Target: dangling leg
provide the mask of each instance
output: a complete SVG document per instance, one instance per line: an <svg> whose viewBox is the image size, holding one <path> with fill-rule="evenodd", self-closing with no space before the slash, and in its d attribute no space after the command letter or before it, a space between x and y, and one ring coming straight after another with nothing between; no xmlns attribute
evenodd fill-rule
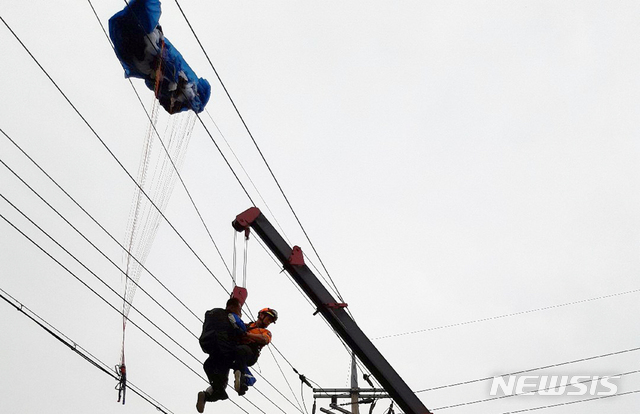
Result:
<svg viewBox="0 0 640 414"><path fill-rule="evenodd" d="M249 346L245 345L236 346L235 359L232 367L234 370L234 388L240 396L244 395L248 389L248 388L245 376L247 369L248 361L253 359L253 351Z"/></svg>

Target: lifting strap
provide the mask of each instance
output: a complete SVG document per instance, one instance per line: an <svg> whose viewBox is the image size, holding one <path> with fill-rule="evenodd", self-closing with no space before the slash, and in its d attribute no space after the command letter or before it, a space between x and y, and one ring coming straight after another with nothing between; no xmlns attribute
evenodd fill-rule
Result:
<svg viewBox="0 0 640 414"><path fill-rule="evenodd" d="M236 259L237 251L236 247L237 245L237 233L234 229L233 254L233 262L232 271L233 289L231 297L236 298L240 301L241 306L243 306L246 300L248 293L246 288L247 274L248 250L248 244L250 229L246 228L245 230L243 262L243 272L241 285L238 285L236 281L237 263Z"/></svg>

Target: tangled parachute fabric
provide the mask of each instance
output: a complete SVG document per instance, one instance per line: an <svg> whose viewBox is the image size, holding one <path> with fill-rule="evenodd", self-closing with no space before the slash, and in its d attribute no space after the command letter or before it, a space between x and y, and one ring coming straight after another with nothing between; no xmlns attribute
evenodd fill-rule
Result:
<svg viewBox="0 0 640 414"><path fill-rule="evenodd" d="M158 23L161 15L160 0L131 0L125 8L109 19L109 33L114 45L116 54L125 71L125 78L134 77L144 79L148 88L154 91L159 102L168 113L173 114L191 109L197 113L202 112L210 97L211 87L207 80L197 76L174 46L164 36L161 28Z"/></svg>

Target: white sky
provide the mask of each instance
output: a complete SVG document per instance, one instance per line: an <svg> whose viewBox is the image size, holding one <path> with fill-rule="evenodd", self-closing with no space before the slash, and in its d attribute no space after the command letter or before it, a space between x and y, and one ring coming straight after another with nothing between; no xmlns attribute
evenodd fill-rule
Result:
<svg viewBox="0 0 640 414"><path fill-rule="evenodd" d="M640 251L639 103L640 37L638 2L572 1L241 2L179 1L360 326L372 338L418 330L423 332L373 341L414 391L639 347L638 292L586 301L639 289ZM123 241L134 189L130 180L7 29L0 24L1 127L113 235ZM0 14L124 165L135 177L148 122L87 1L2 1ZM0 413L153 413L155 409L130 392L126 406L117 405L113 381L2 301L0 305ZM119 363L121 328L120 316L2 220L0 226L0 287L108 365ZM249 305L253 311L268 305L279 310L282 319L272 328L275 345L299 371L325 387L347 387L349 355L319 316L253 239L249 248ZM289 239L318 262L255 149L174 1L163 1L163 31L198 74L211 82L213 90L208 110L256 184ZM232 218L252 205L198 121L186 155L183 177L227 262L232 260ZM206 384L130 324L126 341L129 379L174 413L193 412L196 395ZM197 314L224 303L225 292L163 221L146 266ZM120 292L123 286L121 275L0 164L0 192ZM123 253L4 138L0 136L0 158L120 265ZM176 187L166 215L228 289L232 283L181 186ZM1 199L0 212L119 308L120 301ZM550 375L612 375L639 369L637 351L544 371ZM576 401L580 398L527 396L438 410L446 414L498 413ZM429 409L489 398L489 381L417 394ZM640 404L640 393L547 409L538 412L562 413L636 412ZM204 359L195 340L139 291L133 303L197 357ZM277 359L294 391L293 395L268 351L260 359L260 372L291 400L300 399L300 384L287 362ZM172 300L147 274L140 283L197 335L200 323ZM260 207L266 210L205 112L202 118ZM131 317L202 375L201 366L133 313ZM118 0L93 2L102 24L125 4ZM288 413L299 412L261 379L256 386ZM628 375L617 381L621 393L640 389L640 374ZM266 413L281 412L252 389L247 396ZM550 309L440 329L432 328L546 308ZM140 79L133 81L148 108L153 98ZM205 412L242 412L227 401ZM259 412L240 397L230 396L249 412ZM310 413L313 395L305 388L304 401ZM381 400L374 412L382 413L389 405ZM163 111L158 125L164 128L168 117Z"/></svg>

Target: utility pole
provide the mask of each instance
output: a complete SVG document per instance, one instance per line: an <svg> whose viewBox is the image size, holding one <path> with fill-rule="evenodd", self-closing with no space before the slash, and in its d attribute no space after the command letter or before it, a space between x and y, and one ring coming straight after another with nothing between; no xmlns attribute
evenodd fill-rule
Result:
<svg viewBox="0 0 640 414"><path fill-rule="evenodd" d="M356 356L352 353L351 371L350 380L351 388L335 388L331 389L313 388L314 398L330 398L332 402L328 405L332 410L320 408L321 412L329 414L337 414L335 410L343 414L360 414L359 403L365 403L374 404L378 398L390 398L389 394L383 389L379 388L358 388ZM351 411L347 410L341 404L337 404L339 399L350 399L351 404L345 404L351 406Z"/></svg>
<svg viewBox="0 0 640 414"><path fill-rule="evenodd" d="M351 372L351 414L359 414L359 406L358 402L360 393L359 394L357 375L356 358L354 353L352 353Z"/></svg>

